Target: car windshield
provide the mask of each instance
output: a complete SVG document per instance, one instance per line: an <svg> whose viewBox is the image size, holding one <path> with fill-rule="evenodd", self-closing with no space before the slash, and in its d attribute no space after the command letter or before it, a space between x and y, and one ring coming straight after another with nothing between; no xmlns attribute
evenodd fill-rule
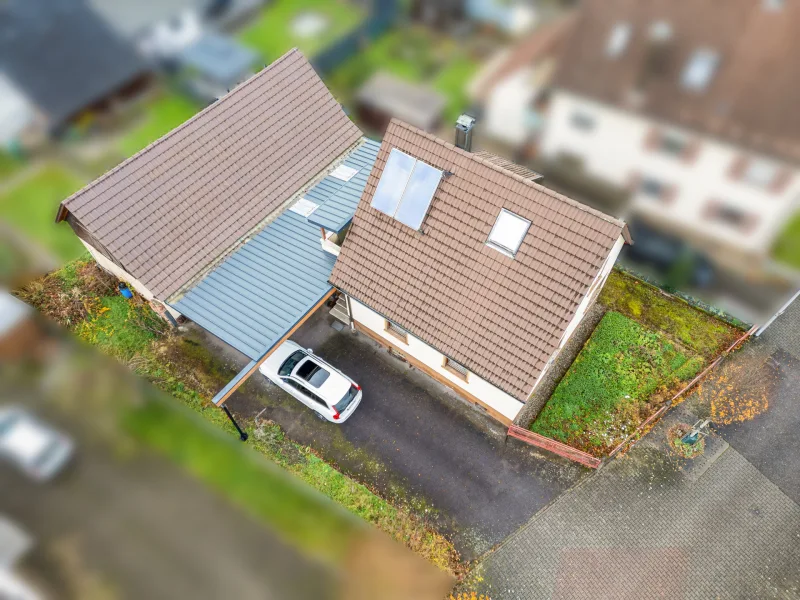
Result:
<svg viewBox="0 0 800 600"><path fill-rule="evenodd" d="M303 379L313 386L318 388L327 380L330 375L331 374L314 361L308 358L298 369L296 375L296 376Z"/></svg>
<svg viewBox="0 0 800 600"><path fill-rule="evenodd" d="M278 371L279 376L286 376L290 375L292 371L299 362L306 356L305 352L298 350L292 354L283 362Z"/></svg>
<svg viewBox="0 0 800 600"><path fill-rule="evenodd" d="M335 410L339 413L343 413L356 397L358 391L355 386L351 386L340 402L335 405Z"/></svg>

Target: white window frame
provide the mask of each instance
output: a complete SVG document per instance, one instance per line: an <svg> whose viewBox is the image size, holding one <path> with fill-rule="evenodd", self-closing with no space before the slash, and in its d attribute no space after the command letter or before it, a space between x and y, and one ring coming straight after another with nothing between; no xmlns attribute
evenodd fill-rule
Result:
<svg viewBox="0 0 800 600"><path fill-rule="evenodd" d="M529 220L513 212L503 208L498 215L487 239L486 244L491 247L512 258L514 258L522 244L530 229L532 222ZM519 239L513 247L507 246L503 243L493 238L501 225L501 221L505 215L510 218L523 222L527 224L519 237Z"/></svg>

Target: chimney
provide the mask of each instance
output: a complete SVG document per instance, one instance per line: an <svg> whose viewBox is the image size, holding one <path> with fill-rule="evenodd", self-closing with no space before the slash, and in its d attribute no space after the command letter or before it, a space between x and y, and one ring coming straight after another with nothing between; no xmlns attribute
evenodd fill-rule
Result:
<svg viewBox="0 0 800 600"><path fill-rule="evenodd" d="M672 49L673 31L671 24L664 20L652 23L648 32L646 51L636 83L636 90L643 93L650 81L665 75L670 59Z"/></svg>
<svg viewBox="0 0 800 600"><path fill-rule="evenodd" d="M456 121L455 146L471 153L472 145L472 130L476 121L475 117L465 114L461 114Z"/></svg>

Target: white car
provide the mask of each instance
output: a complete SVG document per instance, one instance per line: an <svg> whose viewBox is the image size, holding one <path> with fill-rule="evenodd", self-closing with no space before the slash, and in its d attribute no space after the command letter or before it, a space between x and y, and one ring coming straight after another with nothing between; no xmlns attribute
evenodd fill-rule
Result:
<svg viewBox="0 0 800 600"><path fill-rule="evenodd" d="M276 349L260 367L260 371L270 380L310 408L320 417L333 423L342 423L347 420L359 404L362 397L361 387L352 380L317 356L309 349L304 349L295 342L285 341Z"/></svg>
<svg viewBox="0 0 800 600"><path fill-rule="evenodd" d="M74 450L73 442L65 435L44 424L20 406L1 406L0 411L0 456L12 463L34 480L43 481L51 479L69 462Z"/></svg>

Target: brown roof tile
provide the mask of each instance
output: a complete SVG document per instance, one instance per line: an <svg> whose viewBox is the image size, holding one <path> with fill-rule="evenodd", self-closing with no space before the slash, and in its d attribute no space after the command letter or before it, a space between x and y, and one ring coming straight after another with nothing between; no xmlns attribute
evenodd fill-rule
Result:
<svg viewBox="0 0 800 600"><path fill-rule="evenodd" d="M394 119L388 128L376 162L331 277L331 282L508 393L524 401L599 269L624 228L623 223L540 186L511 169L462 150ZM417 232L369 206L391 148L395 148L454 174L442 179L421 230ZM514 260L486 246L485 241L502 207L531 220L532 225Z"/></svg>
<svg viewBox="0 0 800 600"><path fill-rule="evenodd" d="M362 136L357 127L349 120L302 54L293 49L205 110L64 201L62 205L108 248L117 260L159 298L166 299L298 191Z"/></svg>

